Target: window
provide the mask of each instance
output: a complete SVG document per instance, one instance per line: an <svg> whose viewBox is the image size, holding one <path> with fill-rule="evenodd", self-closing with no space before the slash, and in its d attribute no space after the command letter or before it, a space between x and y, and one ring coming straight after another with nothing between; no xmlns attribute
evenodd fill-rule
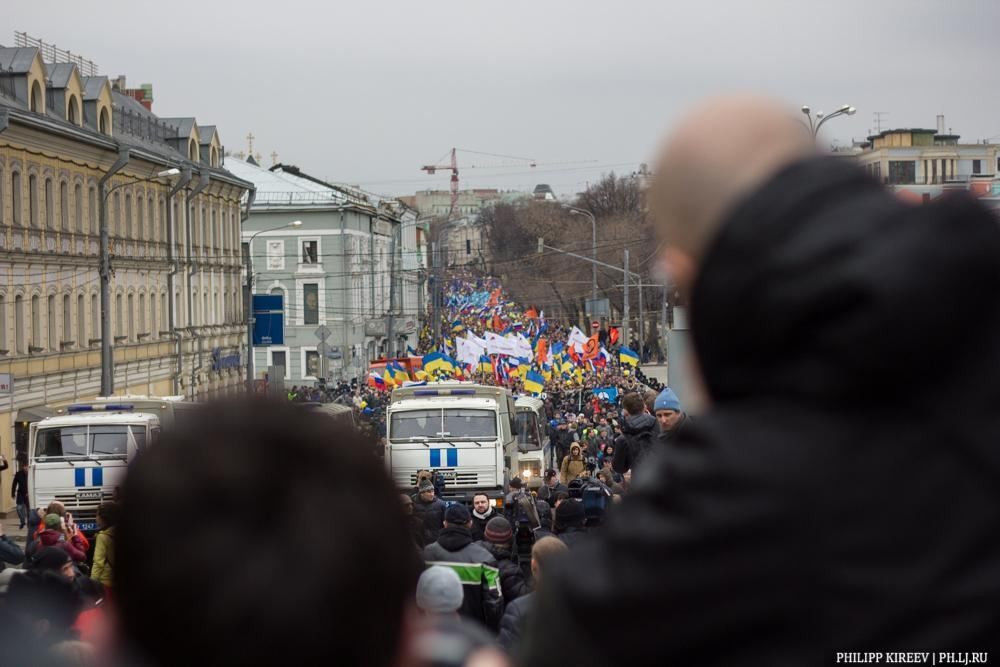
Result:
<svg viewBox="0 0 1000 667"><path fill-rule="evenodd" d="M135 238L134 232L132 213L132 194L126 193L124 201L125 201L125 226L122 235L127 238Z"/></svg>
<svg viewBox="0 0 1000 667"><path fill-rule="evenodd" d="M36 295L31 298L31 347L37 348L41 347L40 342L41 329L40 320L40 298Z"/></svg>
<svg viewBox="0 0 1000 667"><path fill-rule="evenodd" d="M889 163L889 184L915 184L916 180L916 164L914 160L896 161L891 160Z"/></svg>
<svg viewBox="0 0 1000 667"><path fill-rule="evenodd" d="M47 299L47 347L49 351L55 351L60 349L56 321L56 299L54 295L49 295Z"/></svg>
<svg viewBox="0 0 1000 667"><path fill-rule="evenodd" d="M312 324L317 324L319 320L318 314L319 310L318 284L314 283L308 283L303 285L303 323L307 325Z"/></svg>
<svg viewBox="0 0 1000 667"><path fill-rule="evenodd" d="M120 194L115 191L113 201L113 217L111 229L108 232L113 236L120 236L121 232L121 207Z"/></svg>
<svg viewBox="0 0 1000 667"><path fill-rule="evenodd" d="M54 204L54 200L52 179L47 178L44 183L46 228L50 230L55 229Z"/></svg>
<svg viewBox="0 0 1000 667"><path fill-rule="evenodd" d="M136 201L136 221L135 238L142 240L150 240L151 237L146 234L143 202L141 196L137 196Z"/></svg>
<svg viewBox="0 0 1000 667"><path fill-rule="evenodd" d="M83 191L82 187L79 183L75 185L74 192L74 200L75 228L77 232L81 234L85 233L83 213Z"/></svg>
<svg viewBox="0 0 1000 667"><path fill-rule="evenodd" d="M200 324L204 326L209 324L209 296L207 290L203 292L202 299L202 304L201 319Z"/></svg>
<svg viewBox="0 0 1000 667"><path fill-rule="evenodd" d="M972 162L972 173L977 175L982 173L982 161L979 159L973 159Z"/></svg>
<svg viewBox="0 0 1000 667"><path fill-rule="evenodd" d="M271 366L284 369L281 374L287 377L287 352L282 350L283 351L271 351Z"/></svg>
<svg viewBox="0 0 1000 667"><path fill-rule="evenodd" d="M0 350L4 350L3 355L10 351L7 344L7 307L6 298L4 295L0 295Z"/></svg>
<svg viewBox="0 0 1000 667"><path fill-rule="evenodd" d="M98 128L100 133L109 136L111 135L111 127L110 116L107 107L103 107L100 111Z"/></svg>
<svg viewBox="0 0 1000 667"><path fill-rule="evenodd" d="M313 350L303 350L304 358L304 377L320 377L321 373L319 355L317 351Z"/></svg>
<svg viewBox="0 0 1000 667"><path fill-rule="evenodd" d="M159 241L158 234L158 228L155 222L155 200L151 195L148 199L147 218L148 218L147 225L148 225L147 238L148 240Z"/></svg>
<svg viewBox="0 0 1000 667"><path fill-rule="evenodd" d="M217 250L219 245L219 237L216 226L217 224L217 217L216 210L212 209L210 214L211 218L211 243L213 250L213 254L217 254Z"/></svg>
<svg viewBox="0 0 1000 667"><path fill-rule="evenodd" d="M67 116L69 122L78 126L82 125L81 120L81 115L79 109L79 100L77 96L71 95L69 98Z"/></svg>
<svg viewBox="0 0 1000 667"><path fill-rule="evenodd" d="M124 326L123 300L122 295L118 294L115 301L116 321L115 336L118 337L123 336Z"/></svg>
<svg viewBox="0 0 1000 667"><path fill-rule="evenodd" d="M32 228L37 228L39 223L38 216L38 200L37 177L32 173L29 177L29 223Z"/></svg>
<svg viewBox="0 0 1000 667"><path fill-rule="evenodd" d="M134 294L129 294L127 297L127 337L130 342L135 340L135 321L134 298Z"/></svg>
<svg viewBox="0 0 1000 667"><path fill-rule="evenodd" d="M65 294L63 297L63 320L62 337L64 341L69 341L73 331L72 326L71 299L70 294Z"/></svg>
<svg viewBox="0 0 1000 667"><path fill-rule="evenodd" d="M466 249L466 253L467 255L471 255L471 240L466 238L465 243Z"/></svg>
<svg viewBox="0 0 1000 667"><path fill-rule="evenodd" d="M168 295L164 293L165 294L161 294L161 316L160 321L165 331L169 325L168 306Z"/></svg>
<svg viewBox="0 0 1000 667"><path fill-rule="evenodd" d="M302 263L307 264L314 265L318 263L318 241L314 240L309 240L307 241L303 241L302 248Z"/></svg>
<svg viewBox="0 0 1000 667"><path fill-rule="evenodd" d="M102 327L100 320L100 310L98 296L97 294L92 294L90 301L91 330L90 337L94 339L100 338ZM90 341L88 340L84 342L88 346L90 345ZM84 344L83 340L80 344Z"/></svg>
<svg viewBox="0 0 1000 667"><path fill-rule="evenodd" d="M140 294L139 297L138 324L139 328L137 333L141 334L148 333L146 326L146 299L145 294Z"/></svg>
<svg viewBox="0 0 1000 667"><path fill-rule="evenodd" d="M29 104L29 110L38 113L44 113L44 95L40 84L37 80L32 83Z"/></svg>
<svg viewBox="0 0 1000 667"><path fill-rule="evenodd" d="M68 185L64 180L60 184L60 215L61 231L70 232L69 223L69 206Z"/></svg>
<svg viewBox="0 0 1000 667"><path fill-rule="evenodd" d="M15 323L14 334L15 352L18 354L24 354L26 351L26 342L27 338L25 330L24 297L20 295L15 297Z"/></svg>
<svg viewBox="0 0 1000 667"><path fill-rule="evenodd" d="M51 457L57 458L76 457L87 457L87 426L81 426L70 427L38 429L36 436L36 444L34 454L36 458Z"/></svg>
<svg viewBox="0 0 1000 667"><path fill-rule="evenodd" d="M19 172L15 170L11 174L12 204L12 221L13 225L21 225L23 212L22 209L22 200L21 177Z"/></svg>
<svg viewBox="0 0 1000 667"><path fill-rule="evenodd" d="M91 454L95 457L102 457L125 458L127 454L128 439L130 427L122 425L95 425L90 427L90 436ZM141 428L137 426L134 433L139 433Z"/></svg>
<svg viewBox="0 0 1000 667"><path fill-rule="evenodd" d="M85 316L85 301L84 296L81 294L77 296L77 324L76 345L78 349L86 347L87 343L86 337Z"/></svg>
<svg viewBox="0 0 1000 667"><path fill-rule="evenodd" d="M97 197L96 188L90 186L88 193L88 212L90 233L93 235L99 234L99 224L97 208Z"/></svg>

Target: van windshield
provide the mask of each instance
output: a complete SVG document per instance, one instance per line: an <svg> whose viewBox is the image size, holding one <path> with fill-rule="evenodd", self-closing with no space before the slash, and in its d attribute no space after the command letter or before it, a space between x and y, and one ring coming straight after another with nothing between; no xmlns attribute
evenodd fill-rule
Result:
<svg viewBox="0 0 1000 667"><path fill-rule="evenodd" d="M390 440L398 442L420 440L494 440L497 436L497 412L488 410L453 408L445 409L415 410L393 412L389 426Z"/></svg>
<svg viewBox="0 0 1000 667"><path fill-rule="evenodd" d="M128 444L131 427L126 425L95 425L90 427L84 426L70 426L58 428L45 428L37 430L34 458L127 458ZM145 433L141 427L136 427L131 433L138 447L145 444Z"/></svg>

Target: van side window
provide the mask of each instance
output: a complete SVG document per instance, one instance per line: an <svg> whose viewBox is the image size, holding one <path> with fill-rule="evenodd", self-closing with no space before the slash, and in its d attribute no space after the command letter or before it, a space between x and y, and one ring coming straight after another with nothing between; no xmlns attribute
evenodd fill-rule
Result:
<svg viewBox="0 0 1000 667"><path fill-rule="evenodd" d="M83 426L57 428L39 429L36 438L36 446L34 454L36 458L51 457L59 458L70 457L85 457L87 453L87 428Z"/></svg>

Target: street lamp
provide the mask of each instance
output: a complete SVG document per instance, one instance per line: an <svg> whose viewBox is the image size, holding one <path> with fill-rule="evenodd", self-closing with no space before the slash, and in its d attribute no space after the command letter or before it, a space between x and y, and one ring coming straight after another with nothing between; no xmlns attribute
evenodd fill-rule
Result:
<svg viewBox="0 0 1000 667"><path fill-rule="evenodd" d="M107 197L114 191L123 187L175 176L181 173L179 168L171 168L163 170L145 178L131 180L105 189L105 185L108 179L128 163L128 154L126 150L112 168L100 180L99 184L101 192L99 218L100 257L99 272L101 288L101 396L111 396L114 391L113 361L110 304L110 280L112 275L110 257L110 237L107 218Z"/></svg>
<svg viewBox="0 0 1000 667"><path fill-rule="evenodd" d="M588 210L576 207L566 204L560 206L574 215L582 215L590 218L592 225L592 246L591 259L596 261L596 217ZM592 302L596 303L597 297L597 265L592 263Z"/></svg>
<svg viewBox="0 0 1000 667"><path fill-rule="evenodd" d="M246 314L247 322L247 393L252 393L254 389L253 385L254 379L253 328L255 320L253 313L253 275L252 242L258 235L291 227L298 227L302 225L302 220L295 220L285 224L256 232L250 236L247 242L247 256L246 260L247 268L246 286L247 290L247 310Z"/></svg>
<svg viewBox="0 0 1000 667"><path fill-rule="evenodd" d="M833 112L826 116L822 111L815 112L815 122L809 106L805 105L801 107L801 111L806 117L808 121L808 127L815 139L822 125L832 119L842 115L854 115L857 111L855 107L845 104Z"/></svg>

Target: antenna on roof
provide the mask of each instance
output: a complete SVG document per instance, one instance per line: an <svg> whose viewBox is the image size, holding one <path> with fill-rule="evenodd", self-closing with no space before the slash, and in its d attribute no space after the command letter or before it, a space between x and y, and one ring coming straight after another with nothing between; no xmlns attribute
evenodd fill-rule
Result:
<svg viewBox="0 0 1000 667"><path fill-rule="evenodd" d="M73 63L78 67L82 76L86 77L99 76L99 69L96 63L77 54L74 54L67 50L63 50L38 38L31 37L26 32L15 31L15 46L19 48L37 48L41 54L43 62L52 63Z"/></svg>
<svg viewBox="0 0 1000 667"><path fill-rule="evenodd" d="M878 111L873 112L875 129L875 133L882 133L882 124L884 117L888 116L888 112Z"/></svg>

